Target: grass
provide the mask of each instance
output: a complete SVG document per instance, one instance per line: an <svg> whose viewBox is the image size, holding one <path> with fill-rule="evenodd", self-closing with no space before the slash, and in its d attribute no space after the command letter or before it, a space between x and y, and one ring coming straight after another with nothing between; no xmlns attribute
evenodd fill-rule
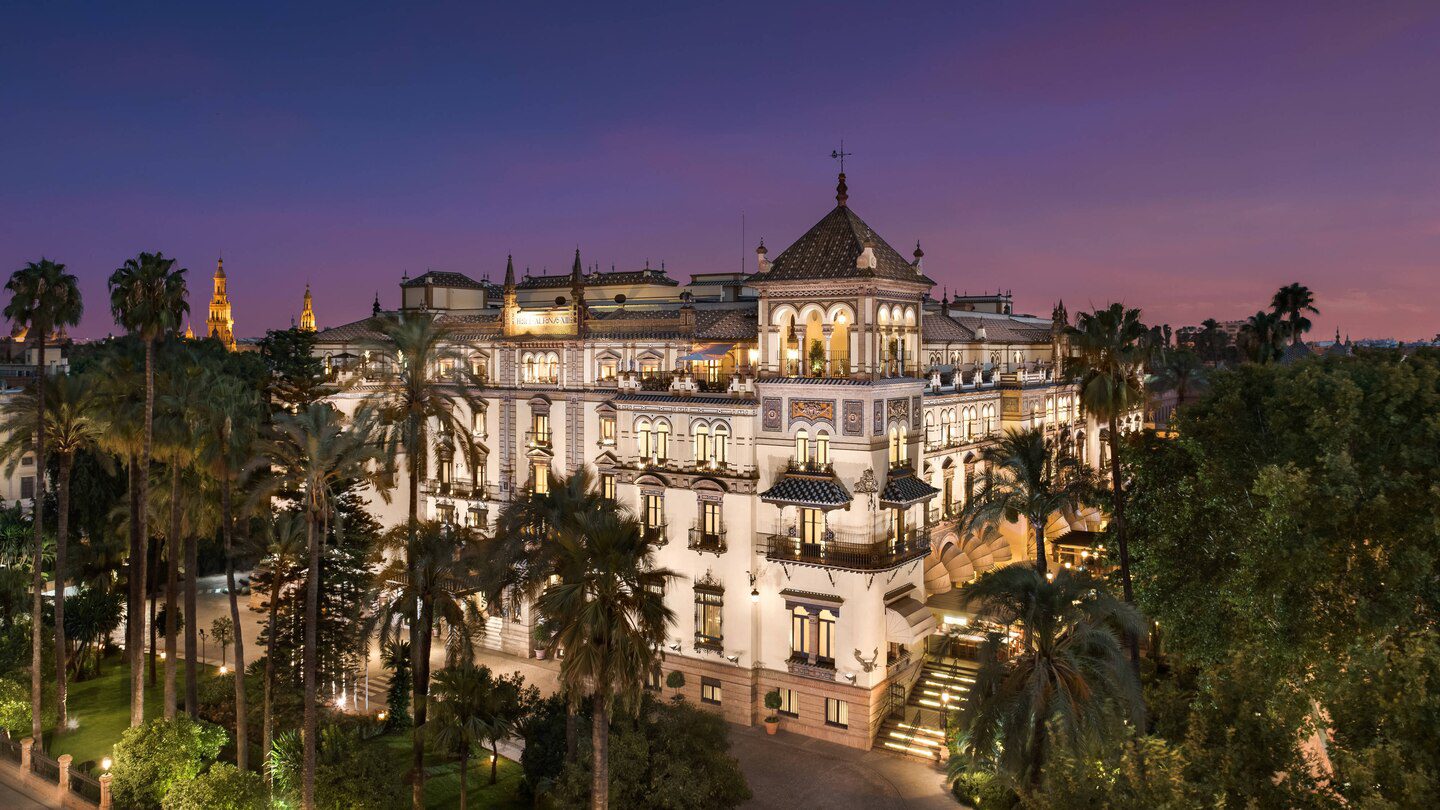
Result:
<svg viewBox="0 0 1440 810"><path fill-rule="evenodd" d="M501 757L498 766L498 782L494 785L489 784L490 769L489 752L485 751L472 758L468 770L468 807L500 810L520 810L530 806L517 796L523 773L517 762ZM430 752L426 759L426 807L432 810L458 807L460 794L459 763L453 758ZM408 733L389 733L375 740L374 744L382 745L392 758L398 773L409 771L412 756L411 739Z"/></svg>

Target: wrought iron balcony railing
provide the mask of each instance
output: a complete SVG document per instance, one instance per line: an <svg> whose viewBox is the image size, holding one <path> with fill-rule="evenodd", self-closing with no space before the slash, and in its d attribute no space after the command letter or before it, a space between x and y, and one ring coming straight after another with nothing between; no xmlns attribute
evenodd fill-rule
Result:
<svg viewBox="0 0 1440 810"><path fill-rule="evenodd" d="M707 530L701 527L690 528L688 548L698 551L710 552L718 554L724 553L726 549L726 529L722 526L717 529Z"/></svg>
<svg viewBox="0 0 1440 810"><path fill-rule="evenodd" d="M763 540L767 559L778 562L789 562L858 571L871 571L886 570L922 557L928 553L930 546L929 533L911 528L898 536L873 541L842 539L829 532L810 540L787 533L767 535Z"/></svg>

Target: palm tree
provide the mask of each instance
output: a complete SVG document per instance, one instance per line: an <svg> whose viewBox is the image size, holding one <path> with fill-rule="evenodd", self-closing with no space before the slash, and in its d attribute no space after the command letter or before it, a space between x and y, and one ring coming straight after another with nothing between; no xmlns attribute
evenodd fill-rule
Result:
<svg viewBox="0 0 1440 810"><path fill-rule="evenodd" d="M265 575L265 586L268 592L266 636L267 640L262 715L262 761L268 761L273 744L273 694L275 674L276 640L278 631L277 622L280 600L290 579L304 569L306 558L306 527L303 514L295 511L284 511L273 514L269 523L265 554L268 563Z"/></svg>
<svg viewBox="0 0 1440 810"><path fill-rule="evenodd" d="M414 735L419 740L426 725L431 645L437 618L447 630L446 646L447 660L452 665L473 660L476 639L485 632L480 579L480 539L471 529L430 521L419 524L411 538L409 528L396 527L385 535L385 548L396 553L378 576L382 589L379 604L371 620L379 626L382 647L399 645L400 626L408 626L411 646L419 644L419 651L412 650ZM412 775L413 791L423 791L423 780L418 771Z"/></svg>
<svg viewBox="0 0 1440 810"><path fill-rule="evenodd" d="M497 520L494 538L487 544L488 556L482 573L487 598L495 603L507 598L512 615L518 615L526 601L533 604L556 573L560 559L558 539L562 534L576 534L580 529L574 522L574 517L602 510L626 510L602 495L590 468L582 466L567 478L550 475L545 492L532 492L508 502ZM566 702L566 746L568 759L575 757L578 744L576 701Z"/></svg>
<svg viewBox="0 0 1440 810"><path fill-rule="evenodd" d="M1043 429L1034 428L1025 430L1010 430L996 443L985 448L981 457L986 472L978 492L966 505L960 523L967 532L979 528L994 530L1003 522L1016 522L1023 517L1034 538L1037 570L1043 575L1047 572L1048 564L1045 542L1045 530L1051 516L1057 512L1073 512L1094 502L1096 493L1094 477L1090 469L1045 437Z"/></svg>
<svg viewBox="0 0 1440 810"><path fill-rule="evenodd" d="M236 761L243 771L248 765L248 718L245 685L245 653L234 564L234 517L232 505L233 485L238 476L256 463L262 403L258 392L233 375L211 370L204 374L200 389L205 392L205 402L196 413L200 439L200 462L209 476L219 484L222 539L225 551L227 587L231 620L236 629L235 641Z"/></svg>
<svg viewBox="0 0 1440 810"><path fill-rule="evenodd" d="M647 674L653 670L669 626L676 618L664 602L662 589L675 572L654 567L655 548L634 518L609 509L572 516L573 531L561 531L557 537L553 569L560 580L543 591L535 605L541 617L541 627L550 653L565 652L560 664L560 681L572 702L589 699L592 710L592 809L603 810L609 806L608 747L610 710L618 697L622 706L638 707Z"/></svg>
<svg viewBox="0 0 1440 810"><path fill-rule="evenodd" d="M1105 735L1123 720L1138 722L1141 710L1139 681L1128 665L1115 628L1133 636L1143 624L1133 607L1111 597L1102 581L1079 569L1060 569L1052 579L1025 565L992 569L963 590L965 606L978 605L976 621L997 626L1019 625L1020 635L1006 660L1000 660L1005 639L993 632L981 647L981 668L959 719L963 736L949 763L951 779L977 760L989 764L1023 788L1039 788L1044 767L1055 747L1078 750L1083 743Z"/></svg>
<svg viewBox="0 0 1440 810"><path fill-rule="evenodd" d="M35 390L44 389L46 421L46 445L57 456L57 528L55 544L54 589L57 733L64 732L67 715L67 695L68 645L65 627L65 600L67 552L69 531L71 479L75 456L81 450L95 445L101 431L98 415L98 396L90 379L68 375L45 376ZM9 403L4 412L0 429L8 438L0 448L0 457L7 458L6 474L10 475L29 449L33 433L32 417L36 396L28 391Z"/></svg>
<svg viewBox="0 0 1440 810"><path fill-rule="evenodd" d="M436 674L434 681L435 713L429 722L434 728L433 743L455 753L459 761L460 785L460 809L465 810L468 799L468 764L474 751L488 743L492 753L490 784L496 784L498 777L498 742L515 731L521 697L518 681L495 676L488 668L467 664L446 669Z"/></svg>
<svg viewBox="0 0 1440 810"><path fill-rule="evenodd" d="M1276 361L1282 356L1284 349L1286 326L1278 313L1260 311L1251 316L1241 328L1236 341L1237 347L1245 358L1257 364L1264 364Z"/></svg>
<svg viewBox="0 0 1440 810"><path fill-rule="evenodd" d="M176 676L179 664L177 645L178 623L177 596L180 565L183 556L186 576L184 616L193 619L186 622L186 706L193 719L198 709L197 672L194 643L196 606L194 596L196 567L188 552L197 544L196 533L181 534L183 500L180 494L182 475L194 461L197 411L211 394L202 383L203 370L183 344L176 344L172 349L161 354L160 392L156 428L158 440L156 454L169 466L171 491L166 555L167 565L166 597L164 717L172 720L177 712Z"/></svg>
<svg viewBox="0 0 1440 810"><path fill-rule="evenodd" d="M33 424L33 441L36 471L32 526L37 563L32 573L32 662L31 683L32 735L38 744L41 739L42 641L42 594L44 582L43 571L38 563L44 543L42 514L45 470L46 428L44 387L41 383L46 375L46 341L52 331L78 324L84 310L76 277L66 271L65 265L43 258L14 272L5 286L12 298L4 310L5 317L31 337L36 346ZM57 626L63 619L63 607L57 593Z"/></svg>
<svg viewBox="0 0 1440 810"><path fill-rule="evenodd" d="M140 338L145 350L145 402L143 414L143 437L138 458L137 502L147 503L148 475L153 439L153 419L155 392L155 342L177 331L189 310L184 268L175 269L175 261L157 253L140 253L113 272L109 279L111 312L118 324ZM141 650L144 645L144 623L134 618L141 615L146 591L144 563L148 555L148 532L145 509L132 511L136 518L132 523L130 620L127 627L131 662L131 726L138 726L144 720L144 692Z"/></svg>
<svg viewBox="0 0 1440 810"><path fill-rule="evenodd" d="M1196 352L1180 349L1167 353L1163 361L1155 367L1152 385L1157 391L1174 391L1176 396L1174 408L1178 410L1185 402L1191 390L1202 387L1205 381L1205 368Z"/></svg>
<svg viewBox="0 0 1440 810"><path fill-rule="evenodd" d="M1285 318L1285 330L1290 334L1292 345L1300 344L1302 334L1309 331L1313 325L1304 313L1319 314L1319 310L1314 306L1314 296L1309 288L1299 283L1291 283L1278 289L1272 299L1272 309L1274 314Z"/></svg>
<svg viewBox="0 0 1440 810"><path fill-rule="evenodd" d="M1080 401L1084 409L1107 424L1112 505L1110 529L1118 545L1124 600L1134 605L1129 548L1124 515L1125 494L1122 473L1120 419L1142 405L1145 401L1141 375L1146 352L1146 329L1140 318L1141 312L1116 303L1107 308L1091 313L1081 313L1076 327L1072 331L1072 345L1079 351ZM1138 637L1132 636L1127 639L1134 670L1137 677L1139 664Z"/></svg>
<svg viewBox="0 0 1440 810"><path fill-rule="evenodd" d="M479 413L484 405L469 392L484 387L456 346L461 344L457 324L426 313L410 313L397 316L380 315L367 322L378 336L371 350L384 359L368 381L373 388L367 399L390 428L394 448L403 453L408 481L407 537L413 544L419 523L419 489L422 472L428 469L431 447L439 437L449 444L459 443L467 458L474 458L477 447L466 414ZM424 810L424 759L423 728L425 720L424 694L428 691L428 662L419 657L429 645L415 635L419 629L412 624L411 648L413 653L415 730L413 748L414 810Z"/></svg>
<svg viewBox="0 0 1440 810"><path fill-rule="evenodd" d="M257 487L251 500L259 504L281 485L299 492L301 509L306 521L307 581L303 660L304 706L304 752L302 800L305 809L315 808L315 775L318 730L317 637L322 526L334 512L334 498L339 487L354 480L371 485L380 496L388 501L389 491L380 427L374 411L362 406L348 422L331 404L319 401L294 414L278 413L273 424L273 437L266 445L262 457L279 472L263 486Z"/></svg>

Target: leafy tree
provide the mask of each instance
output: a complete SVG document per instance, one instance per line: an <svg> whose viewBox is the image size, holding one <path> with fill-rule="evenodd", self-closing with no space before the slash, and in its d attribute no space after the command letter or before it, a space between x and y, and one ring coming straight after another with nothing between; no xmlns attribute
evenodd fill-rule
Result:
<svg viewBox="0 0 1440 810"><path fill-rule="evenodd" d="M274 739L274 698L277 657L278 620L281 602L285 599L287 587L304 568L307 553L304 520L298 511L285 511L271 514L266 533L263 564L252 581L267 593L267 619L264 635L266 646L262 716L262 759L267 759ZM289 603L294 606L295 600L293 594Z"/></svg>
<svg viewBox="0 0 1440 810"><path fill-rule="evenodd" d="M48 373L46 362L46 343L51 331L78 324L83 313L83 305L76 277L66 271L65 265L43 258L14 272L5 286L12 298L4 310L4 316L26 331L36 346L35 374L33 387L32 436L36 469L32 527L37 561L42 555L44 540L42 509L44 500L45 452L48 446L44 380ZM38 743L41 739L42 643L41 613L44 580L41 565L36 565L32 572L32 736ZM57 635L62 637L56 644L63 651L63 598L57 593ZM56 668L60 712L63 717L65 688L63 665Z"/></svg>
<svg viewBox="0 0 1440 810"><path fill-rule="evenodd" d="M165 794L162 804L163 810L265 810L270 807L270 799L263 779L255 772L243 770L229 763L218 762L194 779L175 783Z"/></svg>
<svg viewBox="0 0 1440 810"><path fill-rule="evenodd" d="M514 733L520 721L526 704L523 678L517 674L496 677L488 668L465 664L440 671L435 678L435 711L429 721L433 728L433 742L455 754L459 761L460 779L460 809L464 810L468 801L468 766L473 753L488 744L492 754L490 784L496 784L498 776L498 742ZM533 696L528 702L538 701L538 690L530 686Z"/></svg>
<svg viewBox="0 0 1440 810"><path fill-rule="evenodd" d="M613 723L608 734L613 740L613 767L610 772L611 798L615 806L643 810L718 810L737 807L753 797L736 760L729 755L728 727L722 717L687 703L659 702L648 695L642 699L635 719ZM560 806L575 807L584 805L588 794L593 794L592 759L581 756L569 761L556 784L555 796Z"/></svg>
<svg viewBox="0 0 1440 810"><path fill-rule="evenodd" d="M667 675L665 683L666 687L675 690L674 700L677 701L683 700L683 690L686 684L684 673L679 670L673 670Z"/></svg>
<svg viewBox="0 0 1440 810"><path fill-rule="evenodd" d="M221 646L222 664L228 662L227 653L228 646L234 639L234 621L229 617L218 617L212 621L211 632L211 638Z"/></svg>
<svg viewBox="0 0 1440 810"><path fill-rule="evenodd" d="M675 617L661 596L665 582L676 574L654 565L655 546L632 517L611 510L573 516L570 523L576 531L561 534L555 568L559 581L543 591L535 604L549 638L549 653L564 651L559 677L572 701L589 700L592 716L592 807L601 810L609 806L608 742L610 710L618 698L624 707L637 707L644 690L646 673L652 671L667 630Z"/></svg>
<svg viewBox="0 0 1440 810"><path fill-rule="evenodd" d="M268 399L273 407L289 410L303 409L321 400L326 393L324 363L314 352L315 333L295 328L284 330L269 330L259 343L259 352L270 377L267 387Z"/></svg>
<svg viewBox="0 0 1440 810"><path fill-rule="evenodd" d="M1038 810L1062 810L1088 808L1111 810L1194 810L1216 806L1216 802L1203 800L1197 787L1186 780L1186 760L1181 750L1158 738L1145 737L1120 745L1103 746L1095 753L1076 754L1068 751L1058 751L1046 772L1042 792L1020 796L1022 807Z"/></svg>
<svg viewBox="0 0 1440 810"><path fill-rule="evenodd" d="M982 460L987 472L976 495L967 503L960 520L966 531L993 530L1003 523L1024 520L1035 540L1035 567L1043 576L1049 567L1044 533L1051 516L1058 512L1074 512L1096 501L1098 493L1094 478L1089 469L1046 437L1042 429L1010 430L998 442L982 450Z"/></svg>
<svg viewBox="0 0 1440 810"><path fill-rule="evenodd" d="M69 600L69 607L64 618L67 642L76 645L73 657L76 680L85 679L86 660L90 660L94 674L98 674L101 661L108 641L122 620L124 601L123 594L117 590L110 590L92 585L85 585Z"/></svg>
<svg viewBox="0 0 1440 810"><path fill-rule="evenodd" d="M111 310L118 324L139 338L145 350L144 403L142 414L143 429L139 452L135 459L136 491L134 503L148 504L148 474L153 442L153 419L155 399L155 343L178 332L182 318L189 310L184 268L174 269L175 261L160 254L141 253L113 272L108 280ZM144 566L134 562L148 559L148 532L144 510L132 509L131 571L128 644L131 660L131 726L138 726L144 719L144 688L140 650L144 647L143 622L134 620L141 615L146 592Z"/></svg>
<svg viewBox="0 0 1440 810"><path fill-rule="evenodd" d="M227 740L226 732L220 727L182 715L174 719L153 719L124 731L114 747L112 774L112 795L117 806L131 808L160 808L162 800L173 785L192 780L214 761Z"/></svg>
<svg viewBox="0 0 1440 810"><path fill-rule="evenodd" d="M1299 345L1303 334L1311 329L1312 324L1304 313L1319 314L1319 310L1314 305L1314 297L1309 288L1299 283L1292 283L1282 287L1274 294L1271 305L1275 315L1284 318L1285 330L1289 335L1293 345Z"/></svg>
<svg viewBox="0 0 1440 810"><path fill-rule="evenodd" d="M30 693L26 687L9 678L0 678L0 729L11 731L23 728L30 719Z"/></svg>
<svg viewBox="0 0 1440 810"><path fill-rule="evenodd" d="M1139 684L1127 664L1115 629L1136 633L1142 620L1130 605L1113 598L1101 581L1078 569L1060 569L1051 579L1026 565L990 570L963 590L964 604L977 607L977 621L998 626L1020 625L1017 647L1002 658L1004 638L992 633L981 646L981 667L959 721L965 738L954 742L950 769L952 777L977 764L988 764L1029 793L1040 789L1048 761L1060 750L1082 755L1088 742L1114 736L1126 720L1138 721L1141 703Z"/></svg>
<svg viewBox="0 0 1440 810"><path fill-rule="evenodd" d="M1127 603L1134 604L1129 538L1125 512L1126 494L1122 470L1120 421L1127 414L1143 406L1145 399L1141 375L1146 351L1146 329L1140 318L1141 312L1116 303L1093 313L1081 313L1072 335L1072 343L1079 352L1079 398L1083 409L1107 425L1111 498L1109 534L1115 538L1118 548L1123 597ZM1139 677L1138 636L1132 635L1127 639L1134 676Z"/></svg>

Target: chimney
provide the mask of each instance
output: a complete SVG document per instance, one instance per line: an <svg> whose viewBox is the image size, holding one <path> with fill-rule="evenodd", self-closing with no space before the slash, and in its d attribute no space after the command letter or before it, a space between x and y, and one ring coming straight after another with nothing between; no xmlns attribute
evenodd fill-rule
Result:
<svg viewBox="0 0 1440 810"><path fill-rule="evenodd" d="M924 253L921 247L918 239L913 254L914 260L913 265L918 275L923 273L923 261Z"/></svg>
<svg viewBox="0 0 1440 810"><path fill-rule="evenodd" d="M762 237L759 245L756 249L757 259L757 272L762 273L770 271L771 263L766 256L768 252Z"/></svg>
<svg viewBox="0 0 1440 810"><path fill-rule="evenodd" d="M872 270L876 268L877 262L874 249L876 245L873 237L867 237L864 242L862 251L857 259L856 267L860 269L868 269Z"/></svg>

